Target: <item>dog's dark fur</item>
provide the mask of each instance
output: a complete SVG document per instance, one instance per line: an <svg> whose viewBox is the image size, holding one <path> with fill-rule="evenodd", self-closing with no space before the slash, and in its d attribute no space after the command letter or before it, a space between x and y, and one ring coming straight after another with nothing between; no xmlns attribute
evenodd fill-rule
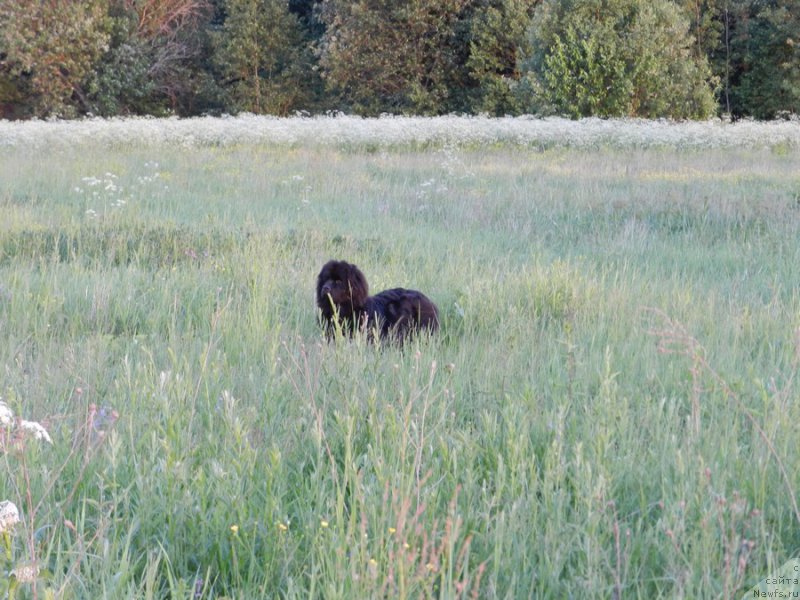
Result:
<svg viewBox="0 0 800 600"><path fill-rule="evenodd" d="M438 310L434 303L419 291L400 288L390 289L370 297L365 275L355 265L342 261L331 260L324 265L317 278L316 291L317 305L321 312L321 321L329 336L334 333L337 318L344 333L351 334L357 329L364 329L370 336L376 329L382 339L392 339L402 342L406 337L423 330L434 332L439 326Z"/></svg>

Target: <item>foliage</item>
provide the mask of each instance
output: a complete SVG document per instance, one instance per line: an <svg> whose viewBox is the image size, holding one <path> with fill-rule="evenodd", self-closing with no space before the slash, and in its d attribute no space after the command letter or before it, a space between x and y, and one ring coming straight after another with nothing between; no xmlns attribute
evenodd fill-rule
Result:
<svg viewBox="0 0 800 600"><path fill-rule="evenodd" d="M87 108L85 83L96 61L107 48L109 39L109 23L103 0L91 0L84 2L74 2L70 0L53 0L45 3L35 0L21 0L0 3L0 53L5 57L0 65L1 81L6 80L0 88L0 103L13 101L21 96L25 98L25 112L32 116L74 116Z"/></svg>
<svg viewBox="0 0 800 600"><path fill-rule="evenodd" d="M738 4L733 21L731 36L732 54L731 61L734 72L730 84L730 110L736 116L750 115L762 119L770 119L783 114L800 114L800 4L785 0L775 0L770 2L743 2Z"/></svg>
<svg viewBox="0 0 800 600"><path fill-rule="evenodd" d="M724 56L724 11L732 0L673 0L674 3L688 19L690 24L689 30L693 43L693 54L696 58L707 57L711 62Z"/></svg>
<svg viewBox="0 0 800 600"><path fill-rule="evenodd" d="M152 46L145 41L136 39L130 29L131 21L123 17L114 20L111 46L108 51L98 62L89 86L92 112L104 116L132 114L162 114L166 108L161 97L157 93L157 81L151 76L152 54Z"/></svg>
<svg viewBox="0 0 800 600"><path fill-rule="evenodd" d="M796 33L800 27L800 4L791 0L450 0L114 0L66 1L7 0L0 2L0 118L97 115L190 115L247 112L284 115L294 112L348 111L363 115L392 114L440 115L450 113L517 115L527 112L576 116L624 116L704 119L716 112L767 119L797 114L800 95L800 59Z"/></svg>
<svg viewBox="0 0 800 600"><path fill-rule="evenodd" d="M678 3L692 21L691 31L696 40L696 53L707 56L713 72L720 82L719 110L735 117L750 116L767 119L799 113L798 100L800 58L796 45L797 32L800 28L800 7L799 3L783 0L772 0L765 2L750 0L685 0Z"/></svg>
<svg viewBox="0 0 800 600"><path fill-rule="evenodd" d="M477 3L468 21L469 31L469 54L465 65L472 83L473 92L469 101L470 112L486 113L496 115L517 114L521 112L519 97L514 92L520 78L519 61L528 52L527 32L534 10L540 0L489 0Z"/></svg>
<svg viewBox="0 0 800 600"><path fill-rule="evenodd" d="M434 114L448 111L451 94L450 78L458 74L457 53L454 44L458 16L468 0L404 0L397 2L389 0L325 0L322 16L327 28L322 42L320 62L328 88L349 108L359 113L374 114L382 112L399 113Z"/></svg>
<svg viewBox="0 0 800 600"><path fill-rule="evenodd" d="M229 98L227 105L231 110L284 115L308 105L313 87L314 73L311 69L311 53L297 16L290 12L287 0L226 0L223 5L226 16L222 29L215 37L215 62L221 75L221 83Z"/></svg>
<svg viewBox="0 0 800 600"><path fill-rule="evenodd" d="M205 0L109 0L109 12L113 25L110 48L97 63L91 85L93 111L103 115L134 114L159 114L169 111L188 112L195 96L200 94L203 83L210 79L195 62L203 52L203 40L200 32L210 16L210 4Z"/></svg>
<svg viewBox="0 0 800 600"><path fill-rule="evenodd" d="M700 118L708 117L714 109L713 87L710 83L711 76L706 59L692 52L692 39L688 32L688 23L673 4L667 0L645 3L634 0L548 0L536 12L530 34L531 56L525 63L530 84L524 91L530 94L529 106L539 111L562 113L574 117L594 115L606 117L613 116Z"/></svg>

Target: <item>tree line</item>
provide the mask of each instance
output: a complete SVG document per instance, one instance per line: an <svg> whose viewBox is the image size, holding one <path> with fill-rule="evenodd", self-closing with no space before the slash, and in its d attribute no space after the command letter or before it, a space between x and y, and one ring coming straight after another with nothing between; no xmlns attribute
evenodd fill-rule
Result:
<svg viewBox="0 0 800 600"><path fill-rule="evenodd" d="M338 111L364 115L474 113L509 115L528 113L547 115L700 119L717 114L765 119L800 113L800 4L789 0L0 0L0 118L139 115L249 113L281 115Z"/></svg>

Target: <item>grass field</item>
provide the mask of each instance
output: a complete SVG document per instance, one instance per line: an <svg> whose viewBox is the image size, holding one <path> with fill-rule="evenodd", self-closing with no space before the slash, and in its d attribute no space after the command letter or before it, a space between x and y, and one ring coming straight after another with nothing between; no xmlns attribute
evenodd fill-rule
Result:
<svg viewBox="0 0 800 600"><path fill-rule="evenodd" d="M3 124L0 133L0 396L15 416L43 424L53 444L24 435L19 421L0 421L0 498L18 506L21 521L2 535L0 590L24 598L733 598L800 552L800 402L800 130L796 123L731 125L467 119L417 120L297 119L244 119ZM399 285L421 289L441 307L441 333L401 348L370 346L362 338L325 343L316 321L313 292L316 273L329 257L359 264L375 291Z"/></svg>

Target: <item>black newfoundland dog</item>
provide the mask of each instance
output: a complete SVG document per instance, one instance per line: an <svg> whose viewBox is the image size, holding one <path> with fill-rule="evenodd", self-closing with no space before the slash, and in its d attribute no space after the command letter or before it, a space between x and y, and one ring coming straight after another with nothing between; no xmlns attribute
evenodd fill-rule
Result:
<svg viewBox="0 0 800 600"><path fill-rule="evenodd" d="M423 330L434 332L439 326L438 310L434 303L419 291L400 288L393 288L369 297L368 285L365 276L355 265L342 261L331 260L324 265L317 278L316 291L317 305L321 312L321 321L329 336L335 332L337 319L343 332L351 335L357 329L365 330L370 337L376 329L381 338L402 342L406 337Z"/></svg>

